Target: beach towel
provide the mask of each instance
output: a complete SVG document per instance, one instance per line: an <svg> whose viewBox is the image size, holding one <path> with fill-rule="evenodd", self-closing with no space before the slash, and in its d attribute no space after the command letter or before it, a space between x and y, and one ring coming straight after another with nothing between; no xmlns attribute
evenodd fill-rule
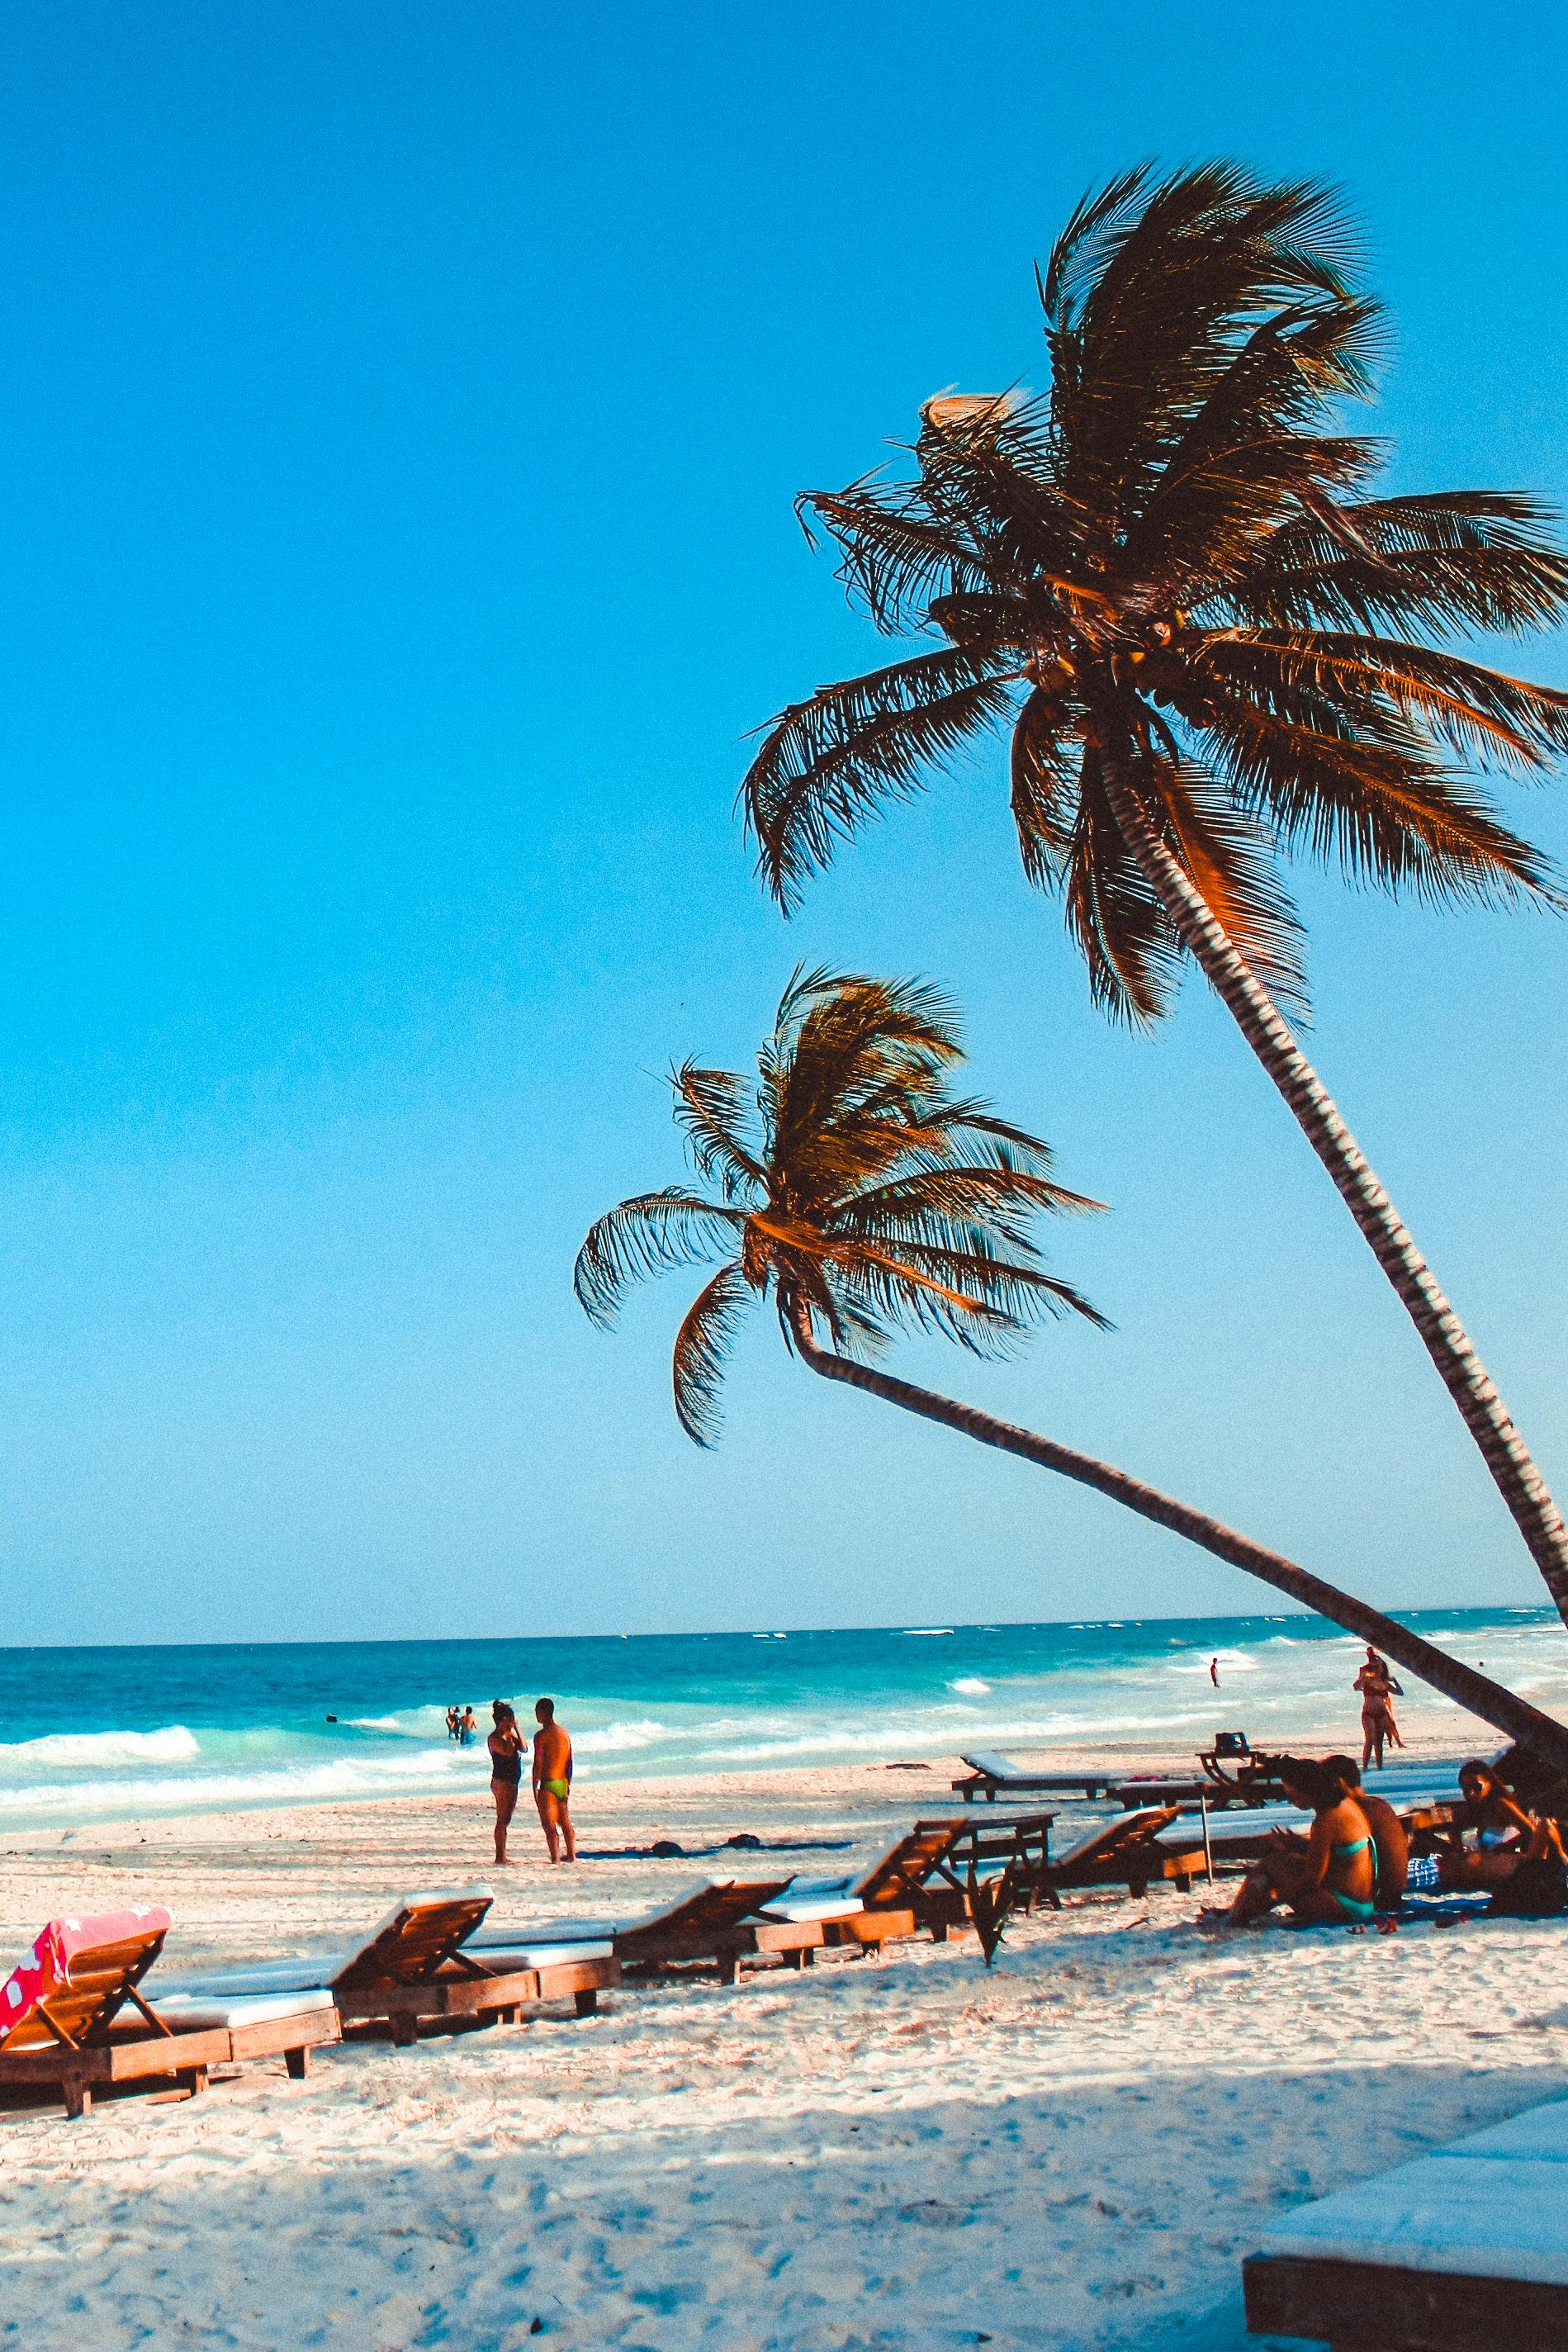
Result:
<svg viewBox="0 0 1568 2352"><path fill-rule="evenodd" d="M35 2014L40 1999L45 2001L69 1984L71 1961L79 1951L113 1945L152 1933L168 1930L172 1925L171 1914L160 1906L145 1906L108 1915L49 1921L38 1935L28 1953L0 1988L0 2048L13 2032Z"/></svg>

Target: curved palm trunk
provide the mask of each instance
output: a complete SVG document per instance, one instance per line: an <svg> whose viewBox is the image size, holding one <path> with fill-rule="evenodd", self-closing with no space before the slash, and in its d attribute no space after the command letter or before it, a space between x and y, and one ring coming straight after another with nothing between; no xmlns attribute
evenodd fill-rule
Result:
<svg viewBox="0 0 1568 2352"><path fill-rule="evenodd" d="M1415 1675L1557 1769L1568 1773L1568 1728L1447 1654L1406 1628L1224 1524L1104 1463L1044 1437L817 1347L803 1314L791 1317L792 1343L810 1368L821 1376L870 1393L895 1406L1084 1485L1254 1576L1375 1645Z"/></svg>
<svg viewBox="0 0 1568 2352"><path fill-rule="evenodd" d="M1281 1014L1196 887L1151 825L1124 766L1103 745L1107 793L1119 825L1180 937L1234 1018L1325 1168L1407 1312L1488 1466L1566 1624L1568 1621L1568 1527L1468 1335L1390 1200Z"/></svg>

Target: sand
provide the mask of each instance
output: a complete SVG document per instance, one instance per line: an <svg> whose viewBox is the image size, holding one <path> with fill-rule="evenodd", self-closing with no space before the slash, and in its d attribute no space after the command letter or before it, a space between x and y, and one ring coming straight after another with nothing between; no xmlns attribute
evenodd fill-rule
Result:
<svg viewBox="0 0 1568 2352"><path fill-rule="evenodd" d="M623 1987L597 2018L328 2052L304 2084L265 2066L182 2103L114 2102L75 2126L46 2112L0 2115L0 2342L116 2352L134 2345L400 2351L411 2347L1118 2347L1145 2352L1239 2352L1239 2263L1279 2212L1560 2092L1568 2049L1568 1928L1504 1921L1382 1937L1267 1929L1217 1942L1196 1930L1197 1901L1158 1889L1145 1902L1098 1894L1014 1930L988 1974L973 1941L913 1944L742 1984ZM47 1915L161 1899L177 1917L169 1958L298 1950L329 1921L366 1925L400 1889L486 1874L486 1822L471 1799L441 1798L7 1836L0 1845L0 1929L18 1948ZM735 1831L854 1840L853 1853L800 1854L799 1866L826 1873L870 1853L915 1815L946 1810L947 1772L846 1771L738 1776L677 1790L653 1783L586 1784L578 1796L585 1847L716 1840ZM601 1860L551 1873L523 1824L517 1867L500 1874L497 1920L638 1906L727 1864Z"/></svg>

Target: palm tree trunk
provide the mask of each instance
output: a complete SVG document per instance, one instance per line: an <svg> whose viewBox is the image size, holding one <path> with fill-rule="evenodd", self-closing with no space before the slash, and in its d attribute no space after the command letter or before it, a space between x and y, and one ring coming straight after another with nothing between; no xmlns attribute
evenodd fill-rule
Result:
<svg viewBox="0 0 1568 2352"><path fill-rule="evenodd" d="M1568 1773L1568 1728L1447 1654L1406 1627L1199 1511L1089 1455L817 1347L803 1309L790 1313L790 1338L805 1363L821 1376L865 1391L908 1412L1086 1486L1255 1577L1372 1643L1420 1678L1564 1773Z"/></svg>
<svg viewBox="0 0 1568 2352"><path fill-rule="evenodd" d="M1196 887L1151 824L1126 764L1103 744L1106 789L1116 821L1181 939L1222 999L1327 1171L1419 1334L1520 1529L1564 1622L1568 1624L1568 1528L1464 1328L1286 1022Z"/></svg>

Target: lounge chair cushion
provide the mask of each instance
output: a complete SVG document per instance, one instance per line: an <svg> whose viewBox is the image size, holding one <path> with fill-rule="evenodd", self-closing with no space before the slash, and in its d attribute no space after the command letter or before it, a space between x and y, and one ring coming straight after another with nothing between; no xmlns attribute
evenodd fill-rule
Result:
<svg viewBox="0 0 1568 2352"><path fill-rule="evenodd" d="M297 1995L326 1990L329 2000L331 1983L356 1955L340 1947L333 1950L229 1969L220 1967L193 1973L165 1977L161 1970L156 1980L156 2006L164 2007L173 2000L224 2000L286 1994Z"/></svg>
<svg viewBox="0 0 1568 2352"><path fill-rule="evenodd" d="M763 1906L758 1916L768 1920L801 1924L825 1922L859 1914L864 1906L859 1894L831 1888L816 1893L808 1888L790 1888L784 1895L772 1900Z"/></svg>
<svg viewBox="0 0 1568 2352"><path fill-rule="evenodd" d="M665 1904L645 1912L612 1917L559 1919L498 1926L487 1921L467 1939L465 1948L488 1956L497 1948L561 1942L593 1941L649 1934L687 1910L694 1899L710 1892L725 1894L737 1883L728 1877L704 1881L687 1887Z"/></svg>
<svg viewBox="0 0 1568 2352"><path fill-rule="evenodd" d="M258 2023L331 2013L335 2005L330 1989L324 1988L230 1998L206 1997L193 1993L160 1994L151 2001L157 2014L177 2032L231 2031Z"/></svg>
<svg viewBox="0 0 1568 2352"><path fill-rule="evenodd" d="M583 1942L608 1944L622 1930L643 1924L642 1914L622 1917L573 1918L495 1925L488 1920L465 1941L463 1949L484 1955L487 1965L495 1949L571 1946Z"/></svg>
<svg viewBox="0 0 1568 2352"><path fill-rule="evenodd" d="M494 1899L494 1889L484 1882L457 1888L419 1891L402 1897L370 1931L350 1945L334 1945L291 1958L231 1968L217 1967L182 1976L158 1979L162 1994L228 2000L317 1990L332 1986L407 1912L433 1908L447 1903Z"/></svg>
<svg viewBox="0 0 1568 2352"><path fill-rule="evenodd" d="M577 1963L611 1959L613 1956L613 1943L607 1939L587 1939L576 1941L543 1941L498 1946L486 1945L482 1959L486 1969L501 1973L528 1970L538 1970Z"/></svg>
<svg viewBox="0 0 1568 2352"><path fill-rule="evenodd" d="M1268 2253L1568 2286L1568 2201L1562 2194L1561 2160L1469 2157L1460 2147L1397 2168L1293 2214L1264 2242Z"/></svg>
<svg viewBox="0 0 1568 2352"><path fill-rule="evenodd" d="M1015 1761L991 1750L963 1754L962 1760L981 1777L1002 1781L1030 1779L1028 1770Z"/></svg>

